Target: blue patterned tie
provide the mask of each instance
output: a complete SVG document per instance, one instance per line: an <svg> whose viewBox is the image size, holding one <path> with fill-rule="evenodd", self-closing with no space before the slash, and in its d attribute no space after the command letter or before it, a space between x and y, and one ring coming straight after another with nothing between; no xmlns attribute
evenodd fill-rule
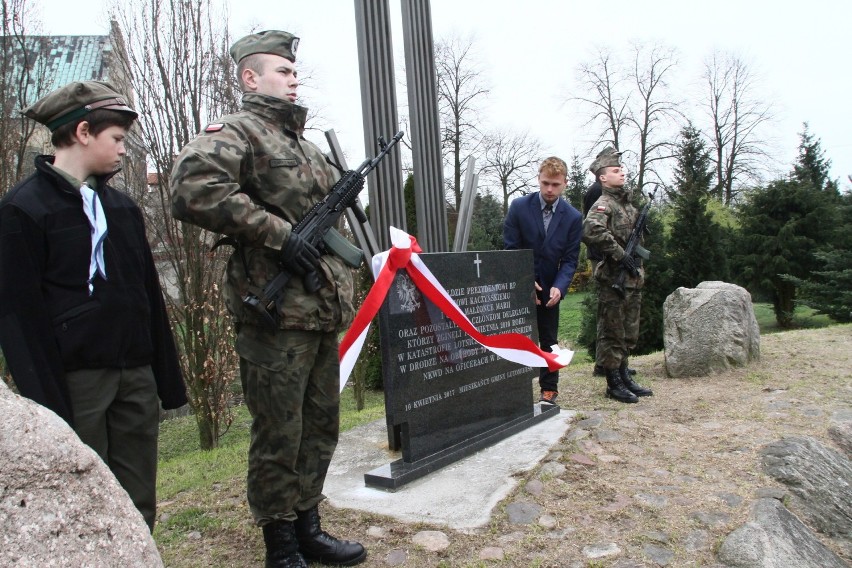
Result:
<svg viewBox="0 0 852 568"><path fill-rule="evenodd" d="M543 221L545 233L547 233L548 229L552 216L553 206L550 204L546 204L543 210Z"/></svg>
<svg viewBox="0 0 852 568"><path fill-rule="evenodd" d="M96 192L84 183L80 189L83 200L83 208L90 224L91 240L91 254L88 283L89 295L93 295L94 280L98 272L105 281L107 277L106 273L103 246L107 233L107 223L101 203Z"/></svg>

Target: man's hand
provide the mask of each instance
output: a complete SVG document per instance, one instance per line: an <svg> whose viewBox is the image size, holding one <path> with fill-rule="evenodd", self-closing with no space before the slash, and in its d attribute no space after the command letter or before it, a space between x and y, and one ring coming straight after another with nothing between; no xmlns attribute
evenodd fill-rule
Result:
<svg viewBox="0 0 852 568"><path fill-rule="evenodd" d="M540 299L539 294L542 290L542 288L537 281L535 283L534 281L535 289L536 293L534 295L535 299L535 303L536 305L540 305L541 303Z"/></svg>
<svg viewBox="0 0 852 568"><path fill-rule="evenodd" d="M561 300L562 296L561 292L558 288L554 287L550 291L550 295L549 300L546 305L547 308L550 308L557 304Z"/></svg>
<svg viewBox="0 0 852 568"><path fill-rule="evenodd" d="M290 236L281 251L281 260L283 264L297 274L302 275L316 269L318 265L320 257L319 251L312 245L305 240L297 233L291 232Z"/></svg>
<svg viewBox="0 0 852 568"><path fill-rule="evenodd" d="M622 267L635 277L639 275L638 269L636 265L636 261L632 255L626 255L622 258L621 263Z"/></svg>

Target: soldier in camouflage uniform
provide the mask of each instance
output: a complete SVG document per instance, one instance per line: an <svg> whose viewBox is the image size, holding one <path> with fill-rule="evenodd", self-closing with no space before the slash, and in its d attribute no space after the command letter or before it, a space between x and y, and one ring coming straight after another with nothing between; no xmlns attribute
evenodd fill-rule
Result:
<svg viewBox="0 0 852 568"><path fill-rule="evenodd" d="M583 224L583 240L588 246L597 248L604 257L594 267L594 277L599 288L596 351L596 362L604 371L607 382L606 396L625 403L636 403L639 396L649 396L653 394L651 390L635 383L628 368L628 355L638 342L641 304L641 289L644 283L644 272L639 259L624 255L624 249L640 212L630 203L630 191L625 188L625 173L620 161L620 152L600 153L590 168L602 184L602 195L589 210ZM612 286L621 270L629 272L625 282L625 296L621 296Z"/></svg>
<svg viewBox="0 0 852 568"><path fill-rule="evenodd" d="M318 513L325 477L338 440L339 422L338 335L354 318L352 271L336 255L322 254L291 229L329 191L340 176L318 147L303 138L307 109L295 104L298 83L294 66L298 38L283 31L264 31L239 39L231 49L244 92L241 111L211 124L181 151L171 175L173 217L228 236L238 244L227 265L224 287L225 301L237 327L236 345L245 400L253 417L247 481L248 502L255 520L264 532L267 567L306 567L306 559L344 566L358 564L367 556L361 544L339 540L322 531ZM278 330L264 324L262 315L241 301L249 292L255 293L278 274L282 265L293 275L278 306ZM315 269L323 284L314 294L307 291L300 277Z"/></svg>

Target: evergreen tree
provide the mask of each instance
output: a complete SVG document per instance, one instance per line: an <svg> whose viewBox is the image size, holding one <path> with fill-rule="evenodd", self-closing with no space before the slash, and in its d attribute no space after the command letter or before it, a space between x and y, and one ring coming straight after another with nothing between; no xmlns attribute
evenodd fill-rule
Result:
<svg viewBox="0 0 852 568"><path fill-rule="evenodd" d="M404 197L406 220L406 231L411 235L417 237L417 222L416 209L415 186L414 174L409 174L406 179L403 190L404 192Z"/></svg>
<svg viewBox="0 0 852 568"><path fill-rule="evenodd" d="M838 198L838 216L840 220L831 242L821 250L813 252L815 261L820 264L820 270L814 270L807 279L797 278L791 275L785 275L784 278L796 285L798 299L820 313L826 314L834 321L845 323L852 322L852 233L849 229L852 225L852 193L846 193Z"/></svg>
<svg viewBox="0 0 852 568"><path fill-rule="evenodd" d="M795 278L808 279L812 272L821 268L813 253L831 242L840 218L834 198L806 181L789 179L773 181L767 187L755 190L739 210L739 218L741 225L734 262L745 286L754 292L765 295L772 301L777 321L782 328L791 328L796 296L796 283L781 275L789 275Z"/></svg>
<svg viewBox="0 0 852 568"><path fill-rule="evenodd" d="M478 194L475 198L467 250L503 250L503 213L502 204L490 194Z"/></svg>
<svg viewBox="0 0 852 568"><path fill-rule="evenodd" d="M567 201L579 211L582 211L582 200L588 184L587 182L586 169L580 162L579 156L574 153L568 173L568 184L563 196Z"/></svg>
<svg viewBox="0 0 852 568"><path fill-rule="evenodd" d="M837 183L830 180L830 173L831 161L826 158L819 139L815 139L809 131L808 123L806 121L803 125L803 130L800 134L800 140L797 157L792 174L793 179L803 183L810 183L815 189L837 192Z"/></svg>
<svg viewBox="0 0 852 568"><path fill-rule="evenodd" d="M720 227L716 224L707 208L714 174L712 160L699 131L690 124L683 128L677 154L677 166L675 170L676 193L673 199L673 218L671 226L671 236L668 248L670 265L674 286L694 287L702 281L719 280L728 280L728 267Z"/></svg>

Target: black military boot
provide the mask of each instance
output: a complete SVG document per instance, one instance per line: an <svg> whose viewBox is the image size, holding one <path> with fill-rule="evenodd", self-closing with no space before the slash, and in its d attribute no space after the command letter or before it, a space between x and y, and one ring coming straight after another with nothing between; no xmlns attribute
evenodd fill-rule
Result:
<svg viewBox="0 0 852 568"><path fill-rule="evenodd" d="M293 522L289 521L274 521L262 527L266 550L266 568L307 568L307 563L298 550L298 543Z"/></svg>
<svg viewBox="0 0 852 568"><path fill-rule="evenodd" d="M309 510L297 513L298 517L294 524L300 553L309 561L315 561L324 564L342 566L353 566L362 562L368 556L365 548L359 543L346 540L339 540L322 530L317 505Z"/></svg>
<svg viewBox="0 0 852 568"><path fill-rule="evenodd" d="M623 384L626 388L638 397L652 396L654 392L650 389L636 383L631 376L627 364L626 360L621 363L619 373Z"/></svg>
<svg viewBox="0 0 852 568"><path fill-rule="evenodd" d="M607 375L603 366L595 364L593 372L593 376L599 376L603 377ZM634 369L628 368L627 371L630 375L636 375L637 371Z"/></svg>
<svg viewBox="0 0 852 568"><path fill-rule="evenodd" d="M622 381L620 372L618 368L606 369L606 378L607 384L606 397L615 399L620 402L627 403L634 403L638 402L638 397L625 387Z"/></svg>

